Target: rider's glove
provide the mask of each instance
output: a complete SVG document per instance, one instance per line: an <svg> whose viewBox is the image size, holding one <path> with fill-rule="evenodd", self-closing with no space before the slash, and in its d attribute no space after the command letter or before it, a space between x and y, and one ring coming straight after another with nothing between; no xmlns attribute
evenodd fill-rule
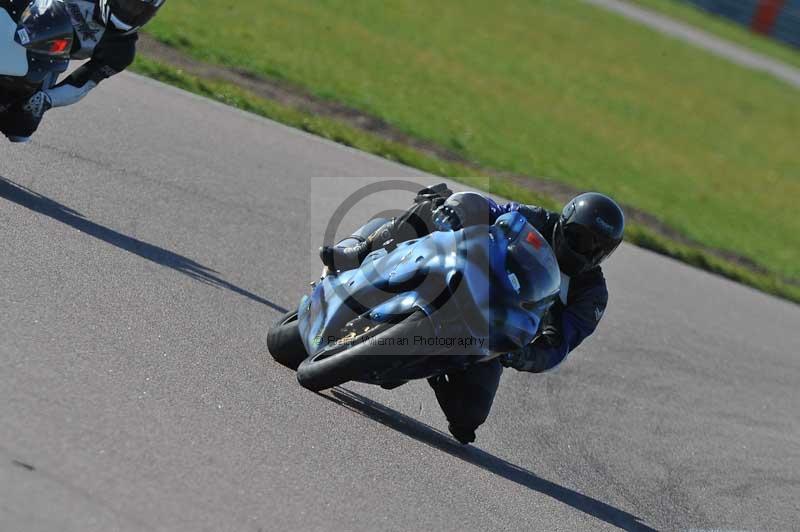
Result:
<svg viewBox="0 0 800 532"><path fill-rule="evenodd" d="M564 340L562 329L562 317L563 305L557 301L542 318L538 334L532 343L517 351L503 355L499 360L504 367L510 367L522 371L538 373L546 370L553 366L551 356L560 349Z"/></svg>
<svg viewBox="0 0 800 532"><path fill-rule="evenodd" d="M545 371L554 365L550 359L561 347L564 339L561 328L561 315L560 308L554 308L543 317L538 335L532 343L517 351L500 356L500 362L505 367L510 367L522 371L537 373Z"/></svg>
<svg viewBox="0 0 800 532"><path fill-rule="evenodd" d="M499 358L501 365L521 371L538 373L546 370L548 366L549 354L550 349L545 348L538 342L542 342L541 337L527 346L514 352L505 354Z"/></svg>
<svg viewBox="0 0 800 532"><path fill-rule="evenodd" d="M43 91L39 91L32 96L25 104L23 107L23 111L30 114L37 119L41 118L45 112L52 108L52 103L50 97Z"/></svg>
<svg viewBox="0 0 800 532"><path fill-rule="evenodd" d="M514 368L518 364L519 352L514 352L512 353L506 353L500 356L498 359L503 367L510 368Z"/></svg>
<svg viewBox="0 0 800 532"><path fill-rule="evenodd" d="M562 320L563 305L558 301L552 305L542 318L539 331L539 335L535 342L541 345L550 348L555 348L561 345L563 341Z"/></svg>

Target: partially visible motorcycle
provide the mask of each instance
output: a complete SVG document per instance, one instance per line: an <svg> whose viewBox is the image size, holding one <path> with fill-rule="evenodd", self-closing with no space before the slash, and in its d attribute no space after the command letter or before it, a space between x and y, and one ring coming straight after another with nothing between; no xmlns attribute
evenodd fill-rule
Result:
<svg viewBox="0 0 800 532"><path fill-rule="evenodd" d="M40 90L52 87L57 82L58 76L66 71L69 65L74 32L67 6L60 0L0 0L0 131L4 130L4 122L9 119L8 111L28 99Z"/></svg>
<svg viewBox="0 0 800 532"><path fill-rule="evenodd" d="M311 294L303 297L296 311L286 315L268 332L268 348L275 360L296 370L299 383L310 390L319 391L353 380L392 388L414 379L422 379L466 369L527 345L535 338L542 318L559 295L561 278L555 255L544 237L518 212L503 214L491 225L474 225L455 231L438 231L418 239L386 247L371 253L357 270L328 273L314 285Z"/></svg>

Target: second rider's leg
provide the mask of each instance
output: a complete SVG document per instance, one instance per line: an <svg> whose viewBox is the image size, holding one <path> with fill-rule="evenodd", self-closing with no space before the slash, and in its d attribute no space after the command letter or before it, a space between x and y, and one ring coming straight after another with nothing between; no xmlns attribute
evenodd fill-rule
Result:
<svg viewBox="0 0 800 532"><path fill-rule="evenodd" d="M319 252L323 263L330 271L356 269L368 254L382 247L391 241L396 244L427 235L433 231L433 213L444 201L452 193L443 183L420 191L409 209L399 217L388 220L379 218L372 220L349 237L332 246L323 246Z"/></svg>

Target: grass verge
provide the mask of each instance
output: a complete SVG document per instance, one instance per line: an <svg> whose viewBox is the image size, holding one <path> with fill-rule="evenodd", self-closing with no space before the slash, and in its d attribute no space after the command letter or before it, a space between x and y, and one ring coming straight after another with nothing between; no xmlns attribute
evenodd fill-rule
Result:
<svg viewBox="0 0 800 532"><path fill-rule="evenodd" d="M800 50L780 41L752 32L750 29L728 19L708 13L693 5L679 0L627 0L628 2L636 4L684 22L715 35L738 44L775 59L800 68Z"/></svg>
<svg viewBox="0 0 800 532"><path fill-rule="evenodd" d="M147 31L196 59L263 77L281 79L305 89L319 99L337 102L380 119L409 136L446 148L478 166L517 176L537 176L578 189L600 190L653 217L690 241L745 257L763 269L792 280L800 278L799 218L794 213L800 192L800 155L795 140L800 124L797 90L765 74L740 67L695 47L578 0L506 0L497 4L478 0L407 1L335 0L300 2L293 0L171 0ZM755 221L768 219L771 232Z"/></svg>
<svg viewBox="0 0 800 532"><path fill-rule="evenodd" d="M473 168L443 160L402 144L385 140L378 136L332 119L304 112L257 96L233 84L191 76L176 68L139 55L133 67L136 72L183 89L306 131L313 134L431 173L451 178L472 186L486 183L489 177L490 192L506 197L512 197L521 202L534 203L553 209L558 207L557 202L526 187L520 186L508 179L476 174ZM698 248L673 241L640 224L630 223L626 236L627 241L791 301L800 304L800 286L785 282L777 275L751 271L721 259Z"/></svg>

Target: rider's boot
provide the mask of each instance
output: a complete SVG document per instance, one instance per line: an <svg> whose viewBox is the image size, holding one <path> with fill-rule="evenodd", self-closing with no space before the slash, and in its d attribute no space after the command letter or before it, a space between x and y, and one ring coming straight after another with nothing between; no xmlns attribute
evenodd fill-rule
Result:
<svg viewBox="0 0 800 532"><path fill-rule="evenodd" d="M379 218L370 221L350 236L342 240L334 246L324 246L320 248L320 258L329 271L345 271L358 268L369 253L378 248L391 238L391 234L395 221ZM382 237L387 237L385 241Z"/></svg>
<svg viewBox="0 0 800 532"><path fill-rule="evenodd" d="M320 258L329 271L344 271L357 268L371 252L393 243L397 244L426 235L433 231L433 212L453 193L444 183L421 190L417 195L412 206L403 214L390 220L383 218L374 219L350 236L334 246L323 246L320 250Z"/></svg>
<svg viewBox="0 0 800 532"><path fill-rule="evenodd" d="M477 425L468 425L462 422L461 423L455 422L451 419L452 414L460 410L457 397L454 405L450 379L448 376L443 374L428 379L429 384L433 389L440 405L443 409L448 420L448 431L463 445L473 443L477 437L475 432Z"/></svg>

